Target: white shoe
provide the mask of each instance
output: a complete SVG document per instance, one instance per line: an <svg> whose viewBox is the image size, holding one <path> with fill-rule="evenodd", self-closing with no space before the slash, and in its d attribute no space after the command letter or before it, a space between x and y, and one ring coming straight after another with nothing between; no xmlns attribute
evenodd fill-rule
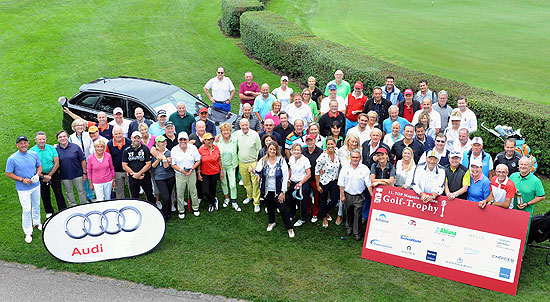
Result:
<svg viewBox="0 0 550 302"><path fill-rule="evenodd" d="M44 230L43 229L43 228L42 224L38 224L34 226L40 231Z"/></svg>
<svg viewBox="0 0 550 302"><path fill-rule="evenodd" d="M248 198L247 198L245 199L244 199L242 203L246 205L247 204L252 200Z"/></svg>
<svg viewBox="0 0 550 302"><path fill-rule="evenodd" d="M187 200L186 202L185 200L183 203L183 206L187 206L188 204Z"/></svg>
<svg viewBox="0 0 550 302"><path fill-rule="evenodd" d="M259 213L260 211L260 206L256 205L254 207L254 211L255 213Z"/></svg>
<svg viewBox="0 0 550 302"><path fill-rule="evenodd" d="M156 204L157 207L160 211L162 208L162 203L159 201L157 201Z"/></svg>
<svg viewBox="0 0 550 302"><path fill-rule="evenodd" d="M268 211L266 206L264 210L265 210L265 213L269 212Z"/></svg>
<svg viewBox="0 0 550 302"><path fill-rule="evenodd" d="M271 223L269 224L268 224L267 228L267 232L273 231L272 230L276 225L276 223Z"/></svg>
<svg viewBox="0 0 550 302"><path fill-rule="evenodd" d="M244 185L244 183L242 179L239 181L239 185L242 186Z"/></svg>
<svg viewBox="0 0 550 302"><path fill-rule="evenodd" d="M185 214L183 213L179 214L178 215L179 219L184 219L185 218Z"/></svg>
<svg viewBox="0 0 550 302"><path fill-rule="evenodd" d="M232 206L235 210L235 211L240 212L241 212L241 209L237 203L238 202L234 202L233 201Z"/></svg>
<svg viewBox="0 0 550 302"><path fill-rule="evenodd" d="M143 189L143 188L140 187L140 191L139 194L141 195L145 193Z"/></svg>
<svg viewBox="0 0 550 302"><path fill-rule="evenodd" d="M25 237L25 242L29 244L32 242L32 236L31 234L27 234Z"/></svg>
<svg viewBox="0 0 550 302"><path fill-rule="evenodd" d="M175 205L172 205L171 207L171 211L174 212L178 210L176 208Z"/></svg>
<svg viewBox="0 0 550 302"><path fill-rule="evenodd" d="M229 198L225 198L222 206L225 208L229 205L230 200Z"/></svg>
<svg viewBox="0 0 550 302"><path fill-rule="evenodd" d="M45 217L47 218L45 219L48 219L54 214L52 213L46 213Z"/></svg>
<svg viewBox="0 0 550 302"><path fill-rule="evenodd" d="M294 238L295 236L294 230L293 229L289 229L288 232L288 234L290 238Z"/></svg>
<svg viewBox="0 0 550 302"><path fill-rule="evenodd" d="M317 216L313 216L311 219L311 223L316 223L318 221L318 217Z"/></svg>
<svg viewBox="0 0 550 302"><path fill-rule="evenodd" d="M304 224L306 222L302 220L297 220L294 225L296 227L298 227Z"/></svg>
<svg viewBox="0 0 550 302"><path fill-rule="evenodd" d="M193 213L195 217L199 217L200 213L200 211L194 211Z"/></svg>

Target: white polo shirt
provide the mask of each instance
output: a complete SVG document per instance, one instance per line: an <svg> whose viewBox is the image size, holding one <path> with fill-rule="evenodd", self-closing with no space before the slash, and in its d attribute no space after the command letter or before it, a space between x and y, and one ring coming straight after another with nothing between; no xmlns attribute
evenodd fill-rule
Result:
<svg viewBox="0 0 550 302"><path fill-rule="evenodd" d="M289 160L290 172L291 172L290 181L295 182L299 182L303 179L304 179L307 174L305 169L311 168L311 165L309 159L302 155L297 161L294 155L292 155Z"/></svg>
<svg viewBox="0 0 550 302"><path fill-rule="evenodd" d="M188 143L187 148L185 152L180 148L179 144L172 148L171 152L172 160L172 164L184 169L188 169L192 168L196 161L200 161L201 157L197 149L194 145ZM182 174L179 170L175 172Z"/></svg>
<svg viewBox="0 0 550 302"><path fill-rule="evenodd" d="M299 119L303 120L304 124L304 129L308 129L308 124L313 121L313 119L311 109L308 105L303 104L299 107L300 108L296 107L295 103L290 103L286 108L286 112L288 115L288 119L289 123L293 125L295 120Z"/></svg>
<svg viewBox="0 0 550 302"><path fill-rule="evenodd" d="M347 102L347 98L345 99L338 95L336 96L336 100L338 103L338 111L343 112L346 110L348 104ZM327 113L330 109L329 105L331 100L329 97L325 97L321 102L321 106L319 111L323 113Z"/></svg>
<svg viewBox="0 0 550 302"><path fill-rule="evenodd" d="M236 90L235 89L232 82L229 77L224 77L220 82L217 77L214 77L205 84L204 88L208 89L212 89L212 97L217 101L223 102L229 100L232 91Z"/></svg>
<svg viewBox="0 0 550 302"><path fill-rule="evenodd" d="M430 118L430 125L429 123L430 128L441 128L441 118L439 113L432 108L432 110L429 114ZM423 113L423 110L418 110L414 115L413 117L412 124L415 125L418 123L419 116L422 111Z"/></svg>
<svg viewBox="0 0 550 302"><path fill-rule="evenodd" d="M343 187L345 192L352 195L357 195L362 193L367 187L371 185L370 174L370 169L361 163L354 169L350 164L343 167L338 178L338 186Z"/></svg>

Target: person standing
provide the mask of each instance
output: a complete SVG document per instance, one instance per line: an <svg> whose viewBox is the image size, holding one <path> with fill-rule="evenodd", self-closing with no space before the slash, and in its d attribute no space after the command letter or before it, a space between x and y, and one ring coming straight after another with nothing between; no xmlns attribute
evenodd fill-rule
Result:
<svg viewBox="0 0 550 302"><path fill-rule="evenodd" d="M314 121L316 122L319 114L318 107L317 103L311 99L311 93L308 88L304 88L301 94L302 98L302 102L309 107Z"/></svg>
<svg viewBox="0 0 550 302"><path fill-rule="evenodd" d="M413 117L412 124L414 125L418 124L420 115L421 113L426 112L429 114L430 118L430 123L431 127L435 129L435 134L439 133L439 131L443 131L445 130L441 128L441 117L439 113L433 109L431 101L429 98L425 98L422 102L423 110L416 111Z"/></svg>
<svg viewBox="0 0 550 302"><path fill-rule="evenodd" d="M155 137L165 134L165 130L167 118L167 114L165 109L159 109L157 113L157 121L151 124L148 124L144 122L149 128L149 133ZM139 131L139 126L141 123L136 126L134 131ZM137 121L132 122L133 123Z"/></svg>
<svg viewBox="0 0 550 302"><path fill-rule="evenodd" d="M123 118L123 109L119 107L115 107L113 110L113 115L114 119L108 123L113 126L118 126L122 127L124 135L127 136L128 134L129 125L132 122ZM110 139L113 137L109 138Z"/></svg>
<svg viewBox="0 0 550 302"><path fill-rule="evenodd" d="M217 76L212 78L207 82L203 88L206 95L213 103L213 107L219 109L223 110L227 112L231 111L231 101L235 93L235 89L232 82L229 77L225 77L225 71L223 67L219 67L217 71ZM209 91L212 88L212 96Z"/></svg>
<svg viewBox="0 0 550 302"><path fill-rule="evenodd" d="M201 164L198 171L198 177L202 184L202 190L204 195L209 201L209 207L208 212L211 213L215 210L219 210L219 204L216 195L217 190L216 189L218 180L223 173L220 152L219 148L213 144L214 140L214 136L210 133L204 133L203 140L204 143L198 150L201 157Z"/></svg>
<svg viewBox="0 0 550 302"><path fill-rule="evenodd" d="M384 133L384 135L391 133L391 130L393 123L397 121L400 125L402 130L404 129L405 125L409 124L409 121L402 117L398 116L399 108L395 105L393 105L388 108L389 117L383 121L382 125L382 129ZM400 131L400 134L402 134L402 131Z"/></svg>
<svg viewBox="0 0 550 302"><path fill-rule="evenodd" d="M116 186L114 165L113 165L111 155L105 152L106 146L105 142L101 140L97 140L94 142L95 152L87 158L87 171L90 182L90 189L95 191L96 197L96 201L102 201L111 198L112 187Z"/></svg>
<svg viewBox="0 0 550 302"><path fill-rule="evenodd" d="M461 113L461 127L465 127L468 131L470 134L476 131L477 131L477 118L474 112L467 107L467 101L465 96L460 96L457 101L457 106L459 110Z"/></svg>
<svg viewBox="0 0 550 302"><path fill-rule="evenodd" d="M273 95L269 93L270 86L265 82L261 87L261 94L257 96L255 100L254 99L253 111L256 116L261 123L263 123L263 121L266 116L270 111L272 109L272 105L276 99ZM285 108L281 102L281 108Z"/></svg>
<svg viewBox="0 0 550 302"><path fill-rule="evenodd" d="M153 196L151 176L149 171L151 167L151 157L149 148L141 143L142 136L140 132L136 131L131 135L131 145L123 151L122 160L122 168L128 173L130 194L132 198L139 198L140 187L143 188L148 202L154 205L155 203L155 197Z"/></svg>
<svg viewBox="0 0 550 302"><path fill-rule="evenodd" d="M16 144L18 151L14 153L7 159L6 170L6 177L15 180L16 189L22 208L22 227L25 234L25 243L32 243L33 226L41 231L42 227L40 213L40 191L39 176L42 172L42 166L38 155L36 152L28 150L29 143L26 136L22 135L17 137Z"/></svg>
<svg viewBox="0 0 550 302"><path fill-rule="evenodd" d="M252 200L254 204L254 213L260 213L260 191L258 185L258 179L252 175L252 172L256 166L258 153L261 148L261 142L258 133L249 129L249 124L247 119L241 119L240 124L241 129L234 132L233 134L237 141L239 167L239 171L241 175L246 192L247 198L243 200L243 204L247 204Z"/></svg>
<svg viewBox="0 0 550 302"><path fill-rule="evenodd" d="M266 114L263 121L267 120L268 119L272 119L274 123L274 126L278 126L281 122L279 115L283 113L282 111L281 113L281 102L278 100L274 100L271 106L271 110ZM285 112L286 117L287 115L287 119L288 121L288 116ZM256 117L257 116L259 115L255 113Z"/></svg>
<svg viewBox="0 0 550 302"><path fill-rule="evenodd" d="M174 169L176 178L177 204L178 217L181 219L185 219L185 208L184 204L185 198L185 190L188 189L188 198L190 198L194 216L197 217L200 215L199 206L199 202L197 194L196 180L197 176L196 170L200 164L201 158L197 148L192 144L188 143L189 138L186 132L180 132L178 135L178 144L171 150L172 160L172 168Z"/></svg>
<svg viewBox="0 0 550 302"><path fill-rule="evenodd" d="M428 153L426 162L421 163L416 166L411 187L424 203L433 202L437 202L436 198L444 193L445 187L446 176L444 168L440 165L438 163L440 159L440 154L433 150Z"/></svg>
<svg viewBox="0 0 550 302"><path fill-rule="evenodd" d="M321 194L320 199L320 215L323 219L323 227L327 229L329 219L332 220L328 212L337 205L339 198L338 175L340 168L340 162L337 154L335 153L336 149L336 140L330 136L326 142L326 150L319 157L314 167L315 175L316 190ZM330 194L330 202L327 203L329 194Z"/></svg>
<svg viewBox="0 0 550 302"><path fill-rule="evenodd" d="M297 93L292 96L293 102L286 107L286 112L288 115L289 123L294 124L294 121L301 119L304 123L304 128L307 129L309 124L314 121L313 116L310 107L302 102L302 95L299 93Z"/></svg>
<svg viewBox="0 0 550 302"><path fill-rule="evenodd" d="M59 156L61 180L66 192L66 196L69 206L75 206L76 202L73 190L73 185L77 190L80 204L84 204L88 202L84 185L87 179L87 172L86 159L83 151L75 144L69 142L67 134L63 129L57 133L58 146L57 144L56 150Z"/></svg>
<svg viewBox="0 0 550 302"><path fill-rule="evenodd" d="M338 110L338 102L334 100L329 102L329 110L319 118L319 122L320 134L325 137L331 134L331 130L330 129L334 121L340 122L342 128L341 133L345 133L345 114L339 111Z"/></svg>
<svg viewBox="0 0 550 302"><path fill-rule="evenodd" d="M240 129L240 120L244 118L248 119L250 127L250 129L255 131L259 133L262 131L262 124L258 119L256 115L252 114L252 108L250 104L246 103L242 105L242 114L238 116L236 120L234 125L234 129L235 131ZM265 123L265 118L264 121Z"/></svg>
<svg viewBox="0 0 550 302"><path fill-rule="evenodd" d="M423 79L419 81L419 90L415 96L414 97L415 100L422 103L422 101L426 98L428 98L432 104L437 102L437 94L429 89L428 85L428 81L424 79Z"/></svg>
<svg viewBox="0 0 550 302"><path fill-rule="evenodd" d="M162 198L162 205L160 208L165 221L171 218L171 208L172 202L171 198L175 183L175 175L174 171L171 167L172 161L170 150L166 149L167 143L166 138L162 135L156 137L156 155L152 163L152 167L154 171L156 184Z"/></svg>
<svg viewBox="0 0 550 302"><path fill-rule="evenodd" d="M261 94L259 85L253 81L253 77L252 72L249 71L244 74L245 81L240 84L239 89L239 96L241 104L240 106L241 110L244 104L248 104L253 107L254 101L257 96ZM239 114L242 113L240 109Z"/></svg>
<svg viewBox="0 0 550 302"><path fill-rule="evenodd" d="M337 102L337 110L345 115L347 106L348 106L347 101L347 94L345 97L341 97L341 96L337 94L337 85L335 84L331 84L327 86L328 92L328 96L324 98L321 102L321 105L319 110L321 116L328 112L330 109L330 103L335 102L333 101Z"/></svg>
<svg viewBox="0 0 550 302"><path fill-rule="evenodd" d="M398 105L399 111L398 115L404 118L410 122L414 121L413 120L414 115L417 111L422 109L421 103L413 99L413 93L412 89L406 89L404 93L404 101L400 102Z"/></svg>
<svg viewBox="0 0 550 302"><path fill-rule="evenodd" d="M283 138L282 138L280 133L274 131L275 126L274 121L270 118L265 117L267 118L264 121L264 131L259 133L260 138L267 134L268 135L273 135L276 139L277 143L281 146L283 145Z"/></svg>
<svg viewBox="0 0 550 302"><path fill-rule="evenodd" d="M398 104L404 100L403 94L401 92L398 88L394 85L395 81L394 77L390 75L386 77L385 82L387 84L382 87L382 97L385 99L389 100L392 104L393 105L397 106Z"/></svg>
<svg viewBox="0 0 550 302"><path fill-rule="evenodd" d="M303 198L311 193L308 181L311 176L311 166L308 158L302 155L302 143L293 143L291 149L292 154L289 158L288 163L290 168L289 171L289 175L290 182L289 187L292 191L290 198L290 213L291 221L295 216L299 203L300 205L300 217L293 226L298 227L302 225L306 222L307 216L307 198ZM297 195L296 192L300 192Z"/></svg>
<svg viewBox="0 0 550 302"><path fill-rule="evenodd" d="M213 121L208 120L209 113L207 108L202 106L199 110L199 120L198 120L192 124L191 129L192 127L192 133L187 133L190 135L196 132L196 124L201 121L204 122L205 126L205 131L210 133L214 135L214 137L217 133L216 130L216 126ZM203 133L200 137L202 138Z"/></svg>
<svg viewBox="0 0 550 302"><path fill-rule="evenodd" d="M512 174L519 171L519 162L520 156L516 151L515 153L516 142L514 138L510 138L505 141L504 147L504 151L497 154L495 158L494 164L495 168L498 164L505 164L508 168L508 175Z"/></svg>
<svg viewBox="0 0 550 302"><path fill-rule="evenodd" d="M309 179L309 184L313 193L313 199L311 199L311 195L309 196L304 196L304 198L307 198L308 212L311 212L312 214L311 222L314 223L318 221L318 215L320 208L320 204L319 202L320 198L318 186L315 177ZM303 154L310 162L310 166L314 168L319 157L324 151L315 144L316 140L313 135L310 134L306 136L306 148L303 148Z"/></svg>
<svg viewBox="0 0 550 302"><path fill-rule="evenodd" d="M46 219L50 218L54 212L51 202L50 187L53 190L59 212L67 207L64 198L61 187L61 181L58 170L59 166L59 157L57 151L53 146L46 144L47 138L46 133L42 131L36 132L35 139L36 145L29 150L36 152L42 165L42 172L40 175L40 193L46 214Z"/></svg>
<svg viewBox="0 0 550 302"><path fill-rule="evenodd" d="M89 128L95 125L98 129L100 135L108 139L112 139L112 133L113 125L111 125L107 122L108 120L107 115L105 112L101 111L97 113L97 118L98 122L90 121L86 121L88 129ZM75 120L79 119L83 119L81 117L77 115L70 111L68 107L63 107L63 111Z"/></svg>
<svg viewBox="0 0 550 302"><path fill-rule="evenodd" d="M395 168L396 172L395 173L395 179L394 186L399 187L406 189L409 189L412 183L414 172L416 166L413 159L413 150L408 147L404 147L402 154L402 159L397 161Z"/></svg>
<svg viewBox="0 0 550 302"><path fill-rule="evenodd" d="M330 90L329 86L333 84L336 86L337 94L339 96L344 99L348 96L351 91L351 87L349 83L347 81L343 80L344 74L341 70L337 70L334 75L335 79L329 82L326 87L325 91L325 95L329 97L329 90Z"/></svg>
<svg viewBox="0 0 550 302"><path fill-rule="evenodd" d="M223 175L221 178L221 185L225 198L223 204L224 208L228 206L230 201L231 201L233 209L238 212L242 212L237 202L236 169L238 166L237 139L231 135L231 125L226 122L220 125L221 138L216 143L216 144L220 151ZM272 123L274 122L270 119L266 121L266 125L269 121Z"/></svg>
<svg viewBox="0 0 550 302"><path fill-rule="evenodd" d="M316 102L318 108L320 108L320 105L322 100L323 94L320 89L316 87L316 81L315 77L311 76L308 79L307 83L308 85L307 89L310 91L311 95L311 99Z"/></svg>
<svg viewBox="0 0 550 302"><path fill-rule="evenodd" d="M384 120L386 120L389 116L389 109L392 104L389 100L382 98L382 88L378 86L373 88L372 98L367 101L363 109L363 113L368 113L372 111L376 112L378 116L378 125L382 125Z"/></svg>
<svg viewBox="0 0 550 302"><path fill-rule="evenodd" d="M282 76L280 81L281 85L280 87L276 88L272 91L272 93L281 103L281 108L286 108L290 103L291 96L292 96L294 92L292 88L288 87L288 77L286 76Z"/></svg>
<svg viewBox="0 0 550 302"><path fill-rule="evenodd" d="M471 142L471 149L464 152L462 159L462 163L465 167L470 166L470 162L475 159L479 159L482 163L482 171L484 175L490 179L494 176L493 165L493 161L491 155L484 150L483 141L481 137L474 137Z"/></svg>
<svg viewBox="0 0 550 302"><path fill-rule="evenodd" d="M441 126L440 128L440 132L442 132L446 130L447 129L450 115L453 110L453 108L447 104L448 95L446 91L445 90L441 90L438 94L438 101L432 107L432 109L439 113L440 117Z"/></svg>
<svg viewBox="0 0 550 302"><path fill-rule="evenodd" d="M123 130L119 127L114 127L113 132L113 138L107 144L107 151L111 156L112 161L115 172L115 179L113 185L115 189L115 195L117 199L125 199L125 186L128 182L128 176L126 171L122 167L122 155L124 150L132 144L123 134Z"/></svg>
<svg viewBox="0 0 550 302"><path fill-rule="evenodd" d="M469 161L471 179L470 180L470 185L468 189L468 195L467 200L479 202L485 199L489 196L490 192L490 187L491 183L488 177L482 173L482 162L481 158L474 158Z"/></svg>
<svg viewBox="0 0 550 302"><path fill-rule="evenodd" d="M396 141L393 145L391 149L391 153L395 158L395 160L401 160L402 156L403 149L406 147L410 147L413 151L413 157L416 165L424 152L424 146L418 141L413 137L414 133L414 125L409 124L404 127L403 133L404 137L402 140Z"/></svg>
<svg viewBox="0 0 550 302"><path fill-rule="evenodd" d="M176 105L177 111L171 114L169 119L173 124L175 128L175 133L179 134L180 132L184 131L189 135L192 131L192 124L195 123L195 119L193 115L187 112L185 102L178 102Z"/></svg>
<svg viewBox="0 0 550 302"><path fill-rule="evenodd" d="M285 112L280 112L279 117L280 122L278 125L275 123L274 131L278 133L281 137L282 143L280 146L283 147L287 136L294 131L294 126L288 122L288 114Z"/></svg>
<svg viewBox="0 0 550 302"><path fill-rule="evenodd" d="M357 126L358 122L359 115L362 113L364 106L367 101L367 96L363 94L363 84L361 81L357 81L354 86L354 89L352 93L348 94L347 99L346 120L345 133L355 126Z"/></svg>
<svg viewBox="0 0 550 302"><path fill-rule="evenodd" d="M468 196L467 192L471 182L470 170L461 164L461 158L463 154L458 151L454 150L449 153L449 165L445 169L446 178L445 189L445 194L449 200L454 200L452 199L458 198L466 200Z"/></svg>
<svg viewBox="0 0 550 302"><path fill-rule="evenodd" d="M508 177L508 171L507 166L503 164L498 164L495 169L496 171L496 175L491 179L490 194L486 199L479 202L479 207L483 209L488 204L493 205L507 209L509 208L513 208L512 199L515 197L517 190L514 183Z"/></svg>
<svg viewBox="0 0 550 302"><path fill-rule="evenodd" d="M148 119L145 119L145 115L143 109L140 107L136 107L134 110L135 121L134 119L129 125L128 128L128 134L124 136L126 136L134 132L135 131L139 131L138 127L140 123L145 123L151 128L152 123L154 122ZM160 120L160 117L161 111L164 111L164 117L166 116L166 110L162 109L158 111L157 119ZM164 122L166 121L166 118L164 118ZM153 133L151 134L158 135L154 133Z"/></svg>

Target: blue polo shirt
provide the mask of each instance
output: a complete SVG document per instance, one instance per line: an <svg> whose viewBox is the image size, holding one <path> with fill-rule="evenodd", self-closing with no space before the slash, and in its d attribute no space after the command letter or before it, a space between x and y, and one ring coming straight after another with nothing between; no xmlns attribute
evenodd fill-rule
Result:
<svg viewBox="0 0 550 302"><path fill-rule="evenodd" d="M383 121L383 128L382 130L387 134L393 132L391 131L392 123L391 118L387 118L387 119ZM402 117L400 117L398 116L396 121L401 125L400 134L403 134L403 130L406 125L410 124L409 121Z"/></svg>
<svg viewBox="0 0 550 302"><path fill-rule="evenodd" d="M14 153L7 159L6 170L7 173L12 173L20 177L29 179L36 175L36 169L41 166L41 162L37 153L29 150L25 153L18 151ZM15 181L17 191L25 191L33 189L40 185L40 182L35 183L31 183L28 185L20 181Z"/></svg>
<svg viewBox="0 0 550 302"><path fill-rule="evenodd" d="M489 196L490 192L490 188L491 184L489 178L482 174L481 173L480 179L476 182L475 183L472 177L470 177L470 185L468 189L468 195L467 200L473 201L475 202L479 202L485 199Z"/></svg>
<svg viewBox="0 0 550 302"><path fill-rule="evenodd" d="M85 159L85 155L78 145L69 142L66 148L62 148L59 144L56 148L59 158L61 177L62 180L68 180L83 176L82 163Z"/></svg>
<svg viewBox="0 0 550 302"><path fill-rule="evenodd" d="M46 174L50 172L54 165L54 158L59 156L56 150L53 146L46 144L44 148L44 150L40 150L38 146L36 145L31 148L30 151L33 151L37 153L43 168L42 173Z"/></svg>
<svg viewBox="0 0 550 302"><path fill-rule="evenodd" d="M125 149L131 145L131 143L129 139L125 138L123 138L123 142L121 145L117 145L114 139L110 140L107 144L107 150L105 150L111 154L111 156L115 172L125 172L122 167L122 156Z"/></svg>
<svg viewBox="0 0 550 302"><path fill-rule="evenodd" d="M272 104L276 99L272 94L268 94L268 97L266 101L261 93L260 95L256 97L254 101L253 112L258 112L262 118L263 119L264 119L267 113L270 112ZM282 107L281 110L285 110Z"/></svg>

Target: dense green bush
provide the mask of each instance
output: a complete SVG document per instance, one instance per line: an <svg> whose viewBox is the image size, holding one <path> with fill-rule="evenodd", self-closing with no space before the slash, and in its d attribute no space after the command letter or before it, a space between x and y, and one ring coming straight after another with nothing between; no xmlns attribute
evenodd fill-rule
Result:
<svg viewBox="0 0 550 302"><path fill-rule="evenodd" d="M222 15L221 20L223 29L227 35L238 36L240 32L239 28L240 26L240 22L239 20L242 13L248 11L259 11L264 9L264 4L257 0L222 0Z"/></svg>
<svg viewBox="0 0 550 302"><path fill-rule="evenodd" d="M266 64L306 83L308 77L312 75L316 77L319 87L324 87L328 81L332 80L335 70L340 69L344 72L346 79L351 82L362 80L366 91L378 85L384 85L384 80L387 75L393 75L396 79L396 84L402 91L408 87L416 91L420 79L427 79L431 89L437 91L444 89L449 93L449 102L454 108L458 95L467 95L468 105L478 116L478 124L484 123L491 128L499 124L504 124L521 129L539 163L539 173L550 175L550 121L547 117L550 113L550 109L543 105L512 97L502 95L455 81L411 70L373 58L364 53L339 44L321 39L292 22L272 12L263 11L242 13L240 29L242 40L246 48L257 58ZM483 137L487 151L495 155L502 150L502 141L480 128L474 135Z"/></svg>

